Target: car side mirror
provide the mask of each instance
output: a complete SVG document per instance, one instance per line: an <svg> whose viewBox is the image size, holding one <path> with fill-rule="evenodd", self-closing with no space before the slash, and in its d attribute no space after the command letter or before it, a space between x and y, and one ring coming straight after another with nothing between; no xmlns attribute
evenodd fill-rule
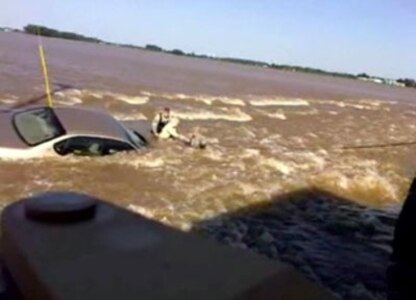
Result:
<svg viewBox="0 0 416 300"><path fill-rule="evenodd" d="M53 146L54 151L58 154L62 156L64 156L68 154L68 151L66 147L65 148L65 143L63 142L58 142L60 143L55 143Z"/></svg>

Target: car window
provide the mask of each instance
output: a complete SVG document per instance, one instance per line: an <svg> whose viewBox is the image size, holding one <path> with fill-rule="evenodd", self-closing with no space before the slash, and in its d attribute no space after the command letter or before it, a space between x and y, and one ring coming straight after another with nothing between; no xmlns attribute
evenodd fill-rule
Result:
<svg viewBox="0 0 416 300"><path fill-rule="evenodd" d="M90 137L73 137L62 141L55 144L54 147L55 150L58 154L63 155L71 154L85 156L100 156L113 154L117 152L133 150L134 148L127 143L120 141L110 139Z"/></svg>
<svg viewBox="0 0 416 300"><path fill-rule="evenodd" d="M112 154L116 152L133 150L135 149L129 144L125 142L115 140L107 139L103 139L103 147L105 155Z"/></svg>
<svg viewBox="0 0 416 300"><path fill-rule="evenodd" d="M52 109L48 108L40 108L18 113L14 116L13 121L14 126L18 134L22 139L26 143L31 146L37 145L63 135L65 134L65 131Z"/></svg>

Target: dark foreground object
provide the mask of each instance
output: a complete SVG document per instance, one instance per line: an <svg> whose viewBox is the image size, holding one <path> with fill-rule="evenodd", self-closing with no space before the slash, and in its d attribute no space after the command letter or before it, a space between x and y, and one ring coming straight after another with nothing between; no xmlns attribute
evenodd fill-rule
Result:
<svg viewBox="0 0 416 300"><path fill-rule="evenodd" d="M415 282L416 278L416 244L415 240L416 230L416 177L413 181L399 217L397 221L394 235L393 248L392 263L388 271L388 278L391 291L389 297L390 300L407 299L416 299L416 286Z"/></svg>
<svg viewBox="0 0 416 300"><path fill-rule="evenodd" d="M398 208L381 210L365 207L351 202L351 201L318 189L305 189L274 197L271 201L253 205L195 224L193 229L200 234L215 238L219 242L238 248L249 249L276 261L282 261L291 265L312 281L331 290L338 299L351 299L386 300L388 291L386 273L391 254L391 243L394 232L394 225L398 215Z"/></svg>
<svg viewBox="0 0 416 300"><path fill-rule="evenodd" d="M289 266L278 262L273 262L242 250L220 246L215 243L165 226L110 204L82 195L70 193L53 193L39 196L12 204L3 211L2 222L1 250L6 271L4 273L15 296L21 299L78 299L246 299L331 299L327 292L311 284Z"/></svg>

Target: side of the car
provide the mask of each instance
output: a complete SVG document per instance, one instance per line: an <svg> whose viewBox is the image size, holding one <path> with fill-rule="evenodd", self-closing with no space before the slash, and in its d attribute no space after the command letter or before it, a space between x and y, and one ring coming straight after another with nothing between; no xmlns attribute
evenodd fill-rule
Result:
<svg viewBox="0 0 416 300"><path fill-rule="evenodd" d="M39 157L61 156L71 154L89 156L98 156L107 155L122 151L126 151L137 150L137 147L126 141L116 139L104 136L83 134L68 134L29 148L21 149L0 147L0 157L12 159L27 159Z"/></svg>

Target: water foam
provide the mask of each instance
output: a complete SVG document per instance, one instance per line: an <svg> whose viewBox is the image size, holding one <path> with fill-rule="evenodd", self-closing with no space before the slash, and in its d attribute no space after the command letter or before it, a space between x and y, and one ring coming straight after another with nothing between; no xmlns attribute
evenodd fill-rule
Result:
<svg viewBox="0 0 416 300"><path fill-rule="evenodd" d="M109 92L109 91L88 90L72 89L68 89L68 90L56 92L55 95L57 98L70 99L70 102L66 103L62 100L62 104L66 104L71 105L82 103L81 97L88 96L98 99L102 99L105 97L109 97L113 99L121 101L131 105L141 105L146 104L149 100L149 96L145 95L137 96L130 96L125 94Z"/></svg>
<svg viewBox="0 0 416 300"><path fill-rule="evenodd" d="M240 156L240 158L249 158L258 157L260 154L260 150L256 149L248 148L243 150Z"/></svg>
<svg viewBox="0 0 416 300"><path fill-rule="evenodd" d="M247 104L242 100L237 98L233 98L222 96L217 97L211 96L199 96L195 97L195 100L202 102L206 104L211 105L215 102L219 102L227 105L238 106L244 106Z"/></svg>
<svg viewBox="0 0 416 300"><path fill-rule="evenodd" d="M104 95L104 93L96 92L90 92L89 95L94 98L99 99L103 99Z"/></svg>
<svg viewBox="0 0 416 300"><path fill-rule="evenodd" d="M314 100L315 103L323 105L329 105L336 106L340 108L350 108L360 110L378 110L382 108L383 104L392 104L389 102L385 102L378 100L364 99L358 100L354 100L346 99L344 100Z"/></svg>
<svg viewBox="0 0 416 300"><path fill-rule="evenodd" d="M335 165L321 173L312 179L312 183L317 186L335 193L339 195L359 201L364 201L377 204L381 204L394 201L399 201L400 197L399 185L396 183L401 180L396 173L388 170L386 165L380 166L377 161L360 159L353 157L349 157L342 160Z"/></svg>
<svg viewBox="0 0 416 300"><path fill-rule="evenodd" d="M84 101L80 98L78 97L70 97L66 102L65 100L65 104L70 105L82 104L83 102Z"/></svg>
<svg viewBox="0 0 416 300"><path fill-rule="evenodd" d="M384 177L377 172L368 170L363 174L358 174L352 177L348 176L341 171L337 170L334 170L321 175L313 182L318 184L317 185L334 192L342 196L345 195L352 198L352 199L359 200L373 201L381 203L384 201L388 202L393 201L397 201L398 197L398 191L397 186L393 184L389 179Z"/></svg>
<svg viewBox="0 0 416 300"><path fill-rule="evenodd" d="M137 157L132 158L132 157L121 159L118 163L124 164L127 165L132 166L135 168L145 167L150 168L159 168L165 165L165 160L161 157L153 157L150 155L145 155Z"/></svg>
<svg viewBox="0 0 416 300"><path fill-rule="evenodd" d="M55 101L60 104L63 105L71 106L81 104L83 103L82 97L84 92L78 89L68 89L68 90L57 92L54 95Z"/></svg>
<svg viewBox="0 0 416 300"><path fill-rule="evenodd" d="M131 105L141 105L145 104L149 101L149 97L145 96L133 96L119 95L115 98L118 100L122 101Z"/></svg>
<svg viewBox="0 0 416 300"><path fill-rule="evenodd" d="M8 105L15 104L17 101L18 100L12 99L0 99L0 102Z"/></svg>
<svg viewBox="0 0 416 300"><path fill-rule="evenodd" d="M315 152L309 151L289 153L289 154L294 162L296 169L305 171L308 170L322 171L327 165L327 154L325 150L321 150L323 151L319 151Z"/></svg>
<svg viewBox="0 0 416 300"><path fill-rule="evenodd" d="M294 171L293 167L286 163L282 161L278 160L274 158L267 158L263 160L260 161L261 165L264 165L272 168L278 171L284 175L288 175L292 173Z"/></svg>
<svg viewBox="0 0 416 300"><path fill-rule="evenodd" d="M212 161L220 162L224 160L224 156L223 152L217 149L212 148L208 148L207 151L204 151L203 156L207 158Z"/></svg>
<svg viewBox="0 0 416 300"><path fill-rule="evenodd" d="M279 110L274 112L270 112L257 110L259 113L263 115L268 117L269 118L283 120L287 120L287 117L284 112L283 112Z"/></svg>
<svg viewBox="0 0 416 300"><path fill-rule="evenodd" d="M319 110L315 108L307 110L304 111L300 111L292 112L290 113L300 116L309 116L316 115L320 113L320 110Z"/></svg>
<svg viewBox="0 0 416 300"><path fill-rule="evenodd" d="M216 102L217 102L232 106L246 106L246 104L242 99L224 96L197 95L190 95L179 93L175 94L171 94L163 93L161 94L152 94L155 96L163 97L163 98L171 100L187 100L199 102L203 103L207 105L212 105Z"/></svg>
<svg viewBox="0 0 416 300"><path fill-rule="evenodd" d="M275 98L271 99L254 99L249 101L249 103L253 106L261 107L266 106L309 106L310 104L309 102L303 99L296 98L292 99L286 98Z"/></svg>
<svg viewBox="0 0 416 300"><path fill-rule="evenodd" d="M70 97L81 97L83 94L85 92L79 89L71 88L72 89L68 89L54 93L54 96L63 98Z"/></svg>
<svg viewBox="0 0 416 300"><path fill-rule="evenodd" d="M181 119L188 120L221 120L239 122L248 122L252 120L252 117L238 108L220 108L215 111L203 110L189 110L187 111L183 110L179 110L175 111L175 116Z"/></svg>
<svg viewBox="0 0 416 300"><path fill-rule="evenodd" d="M153 219L155 216L154 212L148 208L134 204L129 204L126 208L133 212L148 218Z"/></svg>

